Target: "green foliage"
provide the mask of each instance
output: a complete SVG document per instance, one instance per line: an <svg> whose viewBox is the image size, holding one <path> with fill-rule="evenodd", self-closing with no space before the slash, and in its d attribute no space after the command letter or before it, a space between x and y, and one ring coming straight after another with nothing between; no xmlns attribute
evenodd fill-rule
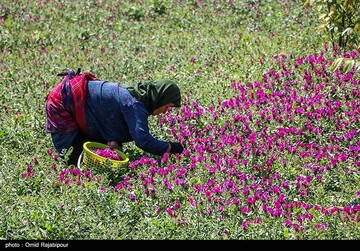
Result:
<svg viewBox="0 0 360 251"><path fill-rule="evenodd" d="M340 57L340 58L335 59L331 67L330 68L333 72L341 68L341 72L344 74L348 73L350 70L354 69L355 71L359 71L360 69L360 61L352 59Z"/></svg>
<svg viewBox="0 0 360 251"><path fill-rule="evenodd" d="M306 0L305 5L309 4L315 6L319 14L319 18L322 23L318 26L321 31L325 30L329 34L330 38L333 43L333 46L337 45L342 48L345 48L350 45L357 47L360 46L359 34L360 36L360 2L356 0Z"/></svg>
<svg viewBox="0 0 360 251"><path fill-rule="evenodd" d="M100 78L115 81L135 81L139 79L172 78L179 83L184 97L184 103L191 106L194 100L205 110L205 116L184 120L185 126L198 129L206 136L214 136L214 144L221 142L214 129L207 132L207 127L216 128L230 134L231 128L224 128L239 111L220 111L222 102L235 96L231 86L233 82L250 83L263 80L264 74L270 71L281 71L286 64L279 59L280 55L289 55L284 61L317 53L327 42L322 34L316 32L318 20L312 9L301 4L299 0L271 1L252 0L236 1L162 1L158 0L140 1L91 0L87 1L4 1L0 5L0 94L1 98L0 131L0 239L12 240L133 239L222 239L359 239L359 224L353 220L339 220L340 212L325 216L318 211L295 207L287 217L294 221L302 215L313 214L314 221L306 220L300 232L285 226L286 216L272 217L263 211L261 201L251 205L251 212L240 212L240 208L249 206L243 200L237 205L225 206L231 195L229 191L204 200L204 192L194 192L194 187L207 186L210 178L217 181L216 185L227 183L229 178L226 172L217 169L212 175L204 164L195 163L195 169L186 170L187 184L176 185L177 177L175 172L166 177L173 189L166 189L163 176L157 173L150 175L149 165L141 164L124 175L112 171L91 173L68 166L54 153L50 136L45 133L44 100L50 89L60 80L56 75L60 71L79 68L93 73ZM336 203L344 204L353 197L358 188L359 175L351 160L339 164L339 168L326 173L322 181L314 181L307 204L332 206ZM301 202L296 187L296 175L311 175L304 167L315 159L310 157L301 158L285 151L281 156L286 162L274 161L272 168L291 183L285 195L293 202ZM238 181L243 173L251 177L241 182L248 187L269 178L274 173L254 170L252 165L263 165L267 157L248 154L249 165L241 163L235 165L239 178L229 181ZM147 154L130 143L123 146L132 163L147 157L156 160L158 168L172 167L180 173L192 163L191 159L171 157L167 163L162 163L161 159ZM326 142L332 130L337 134L345 134L347 128L337 131L335 121L314 120L316 125L324 129L324 134L295 135L286 139L292 144L299 142ZM293 73L274 82L276 90L286 83L294 82L301 97L309 98L312 92L303 90L302 73L310 70L315 66L309 63L290 68ZM150 125L153 135L163 140L172 139L170 125L159 126L160 119L150 118ZM320 94L334 92L334 98L343 102L352 95L351 91L337 91L338 83L332 78ZM252 129L257 130L256 120L261 120L257 107L251 106L240 112L243 117L252 112L254 119L249 123ZM343 42L349 43L358 29L348 23L342 29ZM220 156L231 156L237 148L223 147L214 150ZM276 134L279 124L272 120L265 124L269 134ZM358 18L351 7L358 7L357 2L347 1L352 22ZM178 200L180 209L177 215L171 215L164 210L172 207ZM343 107L335 112L346 118L352 107ZM246 90L243 99L256 98L256 90ZM294 116L294 123L300 128L305 127L301 116ZM204 151L205 164L212 165L211 152ZM351 142L340 142L338 146L346 149L351 145L356 145L355 139ZM239 135L247 134L239 121L235 126ZM221 113L217 120L212 120L210 107ZM315 224L330 224L328 229L314 229ZM154 178L153 187L146 187L145 178ZM344 70L360 67L355 63L348 63ZM338 20L340 13L331 15L329 22ZM305 105L295 101L292 106L299 109ZM334 63L334 71L341 68L340 60ZM329 160L324 159L318 161L324 166L329 165ZM324 107L309 106L305 109L319 109ZM335 24L330 22L331 31L335 31ZM352 127L357 128L359 122L353 122ZM270 96L276 92L269 91L265 94ZM223 167L232 164L224 162ZM249 190L252 197L255 190ZM290 124L285 121L283 127ZM222 203L223 208L216 206Z"/></svg>

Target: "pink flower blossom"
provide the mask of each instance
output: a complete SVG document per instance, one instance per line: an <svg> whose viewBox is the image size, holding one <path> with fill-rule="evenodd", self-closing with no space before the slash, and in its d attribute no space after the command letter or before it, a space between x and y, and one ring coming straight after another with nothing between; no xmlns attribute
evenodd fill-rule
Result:
<svg viewBox="0 0 360 251"><path fill-rule="evenodd" d="M93 150L93 152L98 155L109 159L112 160L120 161L123 160L116 151L109 148L103 149L99 149Z"/></svg>

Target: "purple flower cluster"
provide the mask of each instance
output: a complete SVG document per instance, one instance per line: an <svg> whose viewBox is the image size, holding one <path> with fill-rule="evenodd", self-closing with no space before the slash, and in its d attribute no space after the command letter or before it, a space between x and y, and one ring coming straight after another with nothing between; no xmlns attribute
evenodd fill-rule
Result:
<svg viewBox="0 0 360 251"><path fill-rule="evenodd" d="M160 163L148 157L144 157L132 163L131 168L136 169L143 186L143 194L149 195L154 199L165 190L175 191L182 188L192 195L190 204L199 207L204 204L209 205L203 209L208 214L216 212L220 218L226 217L224 208L235 206L241 214L258 216L261 211L272 217L286 217L285 225L299 232L307 221L312 222L314 215L308 211L315 208L325 216L341 211L340 218L360 222L359 205L353 207L332 205L315 207L310 205L319 187L326 187L333 177L334 170L344 169L349 174L359 172L360 131L358 130L360 110L359 91L360 82L354 69L346 74L337 71L333 73L328 69L332 62L326 59L325 51L303 58L296 58L292 55L280 55L275 57L272 65L273 69L262 75L262 80L247 83L237 82L230 83L235 95L227 100L219 101L218 106L203 107L188 96L179 112L165 114L159 120L159 126L170 126L174 138L187 146L186 152L181 155L163 157ZM180 200L176 207L172 204L161 209L174 217L179 214L183 205L190 202ZM359 50L342 56L349 58L359 58ZM244 227L251 223L262 221L257 218L244 220ZM327 223L318 223L315 227L319 229L327 229ZM191 182L199 179L202 182ZM301 214L293 213L301 210ZM127 184L134 183L128 180Z"/></svg>
<svg viewBox="0 0 360 251"><path fill-rule="evenodd" d="M121 161L122 159L116 151L109 148L105 148L105 149L100 148L98 149L93 150L94 153L100 156L107 158L111 160L114 160Z"/></svg>
<svg viewBox="0 0 360 251"><path fill-rule="evenodd" d="M334 201L326 195L346 189L340 186L347 185L354 191L353 197L360 197L360 191L356 184L346 184L336 185L339 181L338 174L346 179L354 174L359 175L360 159L360 133L359 129L360 103L360 80L354 68L346 74L341 74L341 68L333 73L329 69L332 61L326 58L326 50L304 58L296 58L292 55L281 55L274 57L270 70L263 74L261 80L250 82L232 82L230 88L233 95L229 98L209 107L203 107L189 95L184 98L184 105L179 110L161 115L158 122L161 127L165 126L171 129L173 139L183 143L186 147L183 153L174 155L164 154L160 160L145 156L130 162L129 168L136 176L126 176L116 185L110 188L119 193L124 194L134 203L144 203L148 206L150 201L154 202L154 212L167 214L179 220L179 225L186 225L187 221L183 210L193 210L195 217L215 217L222 220L239 214L244 229L263 222L270 218L283 219L283 226L298 232L310 226L317 230L326 230L328 226L327 217L338 217L344 222L360 222L360 205L345 206ZM60 170L60 179L63 184L90 181L95 179L91 173L84 174L77 170ZM342 54L344 58L360 59L360 50ZM111 159L112 153L106 149L95 153ZM33 173L33 166L28 166L28 172ZM196 62L196 58L191 58L190 62Z"/></svg>

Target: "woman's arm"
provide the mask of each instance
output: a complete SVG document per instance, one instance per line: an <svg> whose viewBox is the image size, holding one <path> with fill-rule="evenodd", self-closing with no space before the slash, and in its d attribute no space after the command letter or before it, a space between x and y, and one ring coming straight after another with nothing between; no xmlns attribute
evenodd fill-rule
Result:
<svg viewBox="0 0 360 251"><path fill-rule="evenodd" d="M124 117L126 122L129 129L129 133L130 133L136 145L140 148L147 152L157 155L162 155L169 150L169 143L164 141L159 140L152 136L149 131L148 122L148 113L144 105L140 102L136 102L131 106L124 106Z"/></svg>

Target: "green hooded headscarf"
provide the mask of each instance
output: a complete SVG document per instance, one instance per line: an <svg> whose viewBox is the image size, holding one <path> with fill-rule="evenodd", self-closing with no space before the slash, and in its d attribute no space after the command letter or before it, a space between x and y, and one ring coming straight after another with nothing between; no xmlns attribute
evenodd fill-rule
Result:
<svg viewBox="0 0 360 251"><path fill-rule="evenodd" d="M146 107L149 114L152 114L154 110L169 103L174 103L174 107L181 107L181 97L180 90L178 86L174 81L166 79L162 79L153 81L149 80L145 80L134 84L129 83L125 84L120 84L125 88L136 98L140 101L144 103Z"/></svg>

